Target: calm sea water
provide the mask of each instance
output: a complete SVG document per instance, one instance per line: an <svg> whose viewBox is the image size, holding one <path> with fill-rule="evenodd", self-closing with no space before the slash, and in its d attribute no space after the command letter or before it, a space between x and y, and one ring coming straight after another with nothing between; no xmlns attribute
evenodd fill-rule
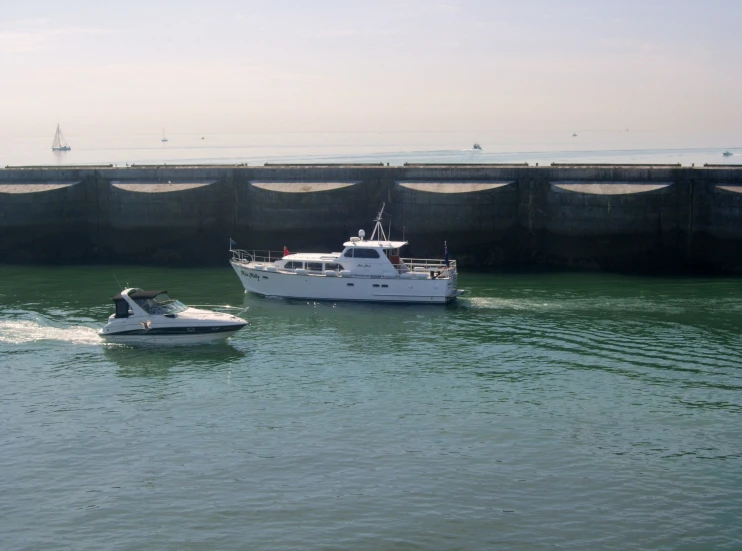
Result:
<svg viewBox="0 0 742 551"><path fill-rule="evenodd" d="M236 164L261 165L266 162L353 163L385 163L401 165L407 162L448 163L525 163L545 165L553 162L604 163L678 163L684 166L710 164L742 164L742 144L738 135L681 134L638 129L577 129L559 132L553 131L450 132L344 133L276 133L214 134L174 133L168 135L168 142L162 143L159 127L150 135L81 135L71 124L63 130L73 150L66 152L51 152L51 144L55 128L51 126L49 135L25 136L8 136L0 127L0 165L61 165L113 164L120 166L135 164ZM482 152L471 149L475 142L482 146ZM733 155L725 157L722 153L728 150Z"/></svg>
<svg viewBox="0 0 742 551"><path fill-rule="evenodd" d="M0 549L13 550L416 549L673 549L741 549L742 535L742 284L734 279L655 279L585 274L461 274L467 297L447 308L294 302L245 296L231 269L173 270L127 266L40 268L0 266ZM162 349L102 345L96 333L112 310L109 298L119 290L113 278L145 288L165 288L188 304L244 307L252 324L224 345Z"/></svg>

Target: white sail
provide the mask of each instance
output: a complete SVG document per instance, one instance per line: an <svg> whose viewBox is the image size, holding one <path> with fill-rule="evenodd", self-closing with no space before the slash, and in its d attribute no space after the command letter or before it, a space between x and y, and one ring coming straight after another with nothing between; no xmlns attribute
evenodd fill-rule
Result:
<svg viewBox="0 0 742 551"><path fill-rule="evenodd" d="M72 149L67 143L58 124L54 137L52 147L52 151L68 151Z"/></svg>

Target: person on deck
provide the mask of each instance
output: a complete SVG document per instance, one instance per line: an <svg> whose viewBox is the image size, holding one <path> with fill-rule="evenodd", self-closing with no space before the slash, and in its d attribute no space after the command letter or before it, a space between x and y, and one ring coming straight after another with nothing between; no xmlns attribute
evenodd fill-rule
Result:
<svg viewBox="0 0 742 551"><path fill-rule="evenodd" d="M283 256L285 257L291 254L290 253L290 252L286 245L285 247L284 245L283 252Z"/></svg>

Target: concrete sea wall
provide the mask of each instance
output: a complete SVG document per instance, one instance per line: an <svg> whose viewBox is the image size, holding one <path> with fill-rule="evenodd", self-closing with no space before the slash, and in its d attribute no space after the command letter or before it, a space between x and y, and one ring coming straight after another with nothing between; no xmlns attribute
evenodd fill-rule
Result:
<svg viewBox="0 0 742 551"><path fill-rule="evenodd" d="M683 167L672 165L422 165L388 166L375 165L177 166L92 167L11 167L0 170L0 261L55 263L96 262L133 262L149 264L214 265L226 263L230 236L243 248L339 251L343 242L363 228L369 235L376 213L383 202L392 238L409 240L407 256L442 256L444 239L463 268L548 266L640 272L665 271L742 272L742 166Z"/></svg>

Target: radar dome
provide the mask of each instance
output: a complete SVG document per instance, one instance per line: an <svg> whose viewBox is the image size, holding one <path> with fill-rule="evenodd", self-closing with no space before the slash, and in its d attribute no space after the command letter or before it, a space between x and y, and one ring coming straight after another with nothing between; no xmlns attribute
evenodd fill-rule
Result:
<svg viewBox="0 0 742 551"><path fill-rule="evenodd" d="M365 231L362 229L360 229L358 234L361 239L363 239L365 236Z"/></svg>

